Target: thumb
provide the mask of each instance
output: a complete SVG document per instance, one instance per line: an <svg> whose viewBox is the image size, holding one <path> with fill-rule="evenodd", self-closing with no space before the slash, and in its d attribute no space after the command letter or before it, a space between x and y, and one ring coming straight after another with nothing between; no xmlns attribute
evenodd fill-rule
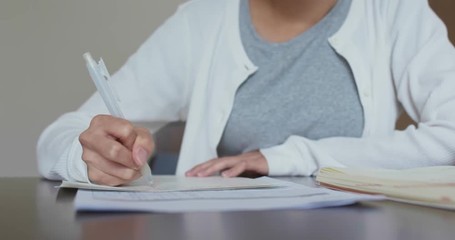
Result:
<svg viewBox="0 0 455 240"><path fill-rule="evenodd" d="M134 143L133 148L132 155L133 153L133 159L137 166L141 167L148 163L149 158L152 154L155 146L154 147L154 142L152 137L150 133L147 129L137 129L138 135Z"/></svg>
<svg viewBox="0 0 455 240"><path fill-rule="evenodd" d="M151 155L146 149L140 146L134 146L133 149L133 159L135 163L138 167L141 167L147 164L149 156Z"/></svg>

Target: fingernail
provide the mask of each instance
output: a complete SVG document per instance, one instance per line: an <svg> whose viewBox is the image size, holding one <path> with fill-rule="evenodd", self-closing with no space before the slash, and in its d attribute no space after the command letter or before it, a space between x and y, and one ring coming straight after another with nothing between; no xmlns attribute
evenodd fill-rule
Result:
<svg viewBox="0 0 455 240"><path fill-rule="evenodd" d="M137 151L137 153L136 164L140 166L144 165L147 162L148 158L148 154L146 150L142 148L139 148Z"/></svg>

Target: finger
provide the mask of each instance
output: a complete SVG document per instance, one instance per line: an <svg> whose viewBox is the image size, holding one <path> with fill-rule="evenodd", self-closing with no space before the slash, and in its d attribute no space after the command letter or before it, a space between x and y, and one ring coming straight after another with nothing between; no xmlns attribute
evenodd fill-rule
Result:
<svg viewBox="0 0 455 240"><path fill-rule="evenodd" d="M211 165L204 170L198 173L197 175L201 177L204 177L213 175L219 172L224 171L233 167L238 163L241 159L237 157L223 157L225 158L220 158L218 159Z"/></svg>
<svg viewBox="0 0 455 240"><path fill-rule="evenodd" d="M91 125L99 127L105 131L109 135L117 139L127 148L131 150L135 141L137 134L133 125L128 121L124 119L118 118L108 115L96 115L92 120Z"/></svg>
<svg viewBox="0 0 455 240"><path fill-rule="evenodd" d="M105 173L102 171L92 166L88 168L88 174L89 180L93 183L101 185L113 186L117 186L125 183L125 181L119 178L110 175Z"/></svg>
<svg viewBox="0 0 455 240"><path fill-rule="evenodd" d="M227 177L227 178L240 176L241 174L245 172L247 166L246 162L242 161L239 162L231 168L222 172L221 174L223 177Z"/></svg>
<svg viewBox="0 0 455 240"><path fill-rule="evenodd" d="M137 136L135 140L134 145L135 146L137 145L142 147L145 148L146 151L152 154L155 148L155 143L153 139L152 135L148 129L144 128L136 128Z"/></svg>
<svg viewBox="0 0 455 240"><path fill-rule="evenodd" d="M211 161L210 159L210 161L202 163L203 164L199 164L190 169L191 170L186 171L185 175L188 177L192 177L196 175L194 174L200 170L198 169L200 169L209 162Z"/></svg>
<svg viewBox="0 0 455 240"><path fill-rule="evenodd" d="M148 129L140 128L135 129L137 133L137 137L134 143L133 150L133 159L138 166L141 166L146 165L155 148L155 145L152 136L149 131Z"/></svg>
<svg viewBox="0 0 455 240"><path fill-rule="evenodd" d="M104 158L96 152L89 150L83 151L83 159L87 164L88 166L97 168L98 169L106 174L110 175L123 180L127 182L130 182L142 176L140 170L136 170L132 169L111 161Z"/></svg>
<svg viewBox="0 0 455 240"><path fill-rule="evenodd" d="M203 163L197 165L193 167L193 168L186 172L186 176L191 177L198 175L196 174L204 170L213 164L217 159L213 159L208 161L207 161Z"/></svg>
<svg viewBox="0 0 455 240"><path fill-rule="evenodd" d="M115 162L129 168L133 169L137 169L139 168L135 163L132 158L132 154L130 150L129 150L124 146L120 143L112 139L102 135L91 135L89 139L81 138L81 143L83 147L96 152L104 158L111 161Z"/></svg>

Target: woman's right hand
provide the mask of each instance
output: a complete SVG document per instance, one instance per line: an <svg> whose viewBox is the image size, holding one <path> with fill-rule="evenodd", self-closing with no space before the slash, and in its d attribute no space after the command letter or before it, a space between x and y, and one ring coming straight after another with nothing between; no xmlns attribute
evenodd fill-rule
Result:
<svg viewBox="0 0 455 240"><path fill-rule="evenodd" d="M130 122L124 119L118 118L108 115L97 115L92 120L88 129L81 133L79 140L82 146L83 151L82 158L87 166L88 176L91 182L103 185L116 186L128 183L141 177L141 168L148 163L148 159L154 151L155 145L151 134L148 129L136 127Z"/></svg>

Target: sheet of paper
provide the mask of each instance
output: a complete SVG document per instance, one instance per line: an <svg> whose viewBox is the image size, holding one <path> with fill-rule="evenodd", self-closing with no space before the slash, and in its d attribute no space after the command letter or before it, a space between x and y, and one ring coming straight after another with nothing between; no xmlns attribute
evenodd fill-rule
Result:
<svg viewBox="0 0 455 240"><path fill-rule="evenodd" d="M153 182L149 185L129 185L117 187L112 187L93 184L71 182L63 181L60 187L63 188L73 188L84 189L99 190L122 191L158 192L177 191L213 190L238 189L265 188L277 187L278 186L262 180L262 178L253 179L247 178L231 178L215 177L199 178L193 177L193 178L177 176L153 175Z"/></svg>
<svg viewBox="0 0 455 240"><path fill-rule="evenodd" d="M294 183L282 181L270 178L261 178L263 181L275 186L282 186L275 188L253 189L245 189L210 191L157 192L132 192L110 191L84 190L79 190L75 199L75 206L78 211L136 211L169 212L220 211L237 211L283 209L304 209L346 205L365 200L382 200L382 196L363 195L359 194L347 193L320 188L313 188Z"/></svg>

